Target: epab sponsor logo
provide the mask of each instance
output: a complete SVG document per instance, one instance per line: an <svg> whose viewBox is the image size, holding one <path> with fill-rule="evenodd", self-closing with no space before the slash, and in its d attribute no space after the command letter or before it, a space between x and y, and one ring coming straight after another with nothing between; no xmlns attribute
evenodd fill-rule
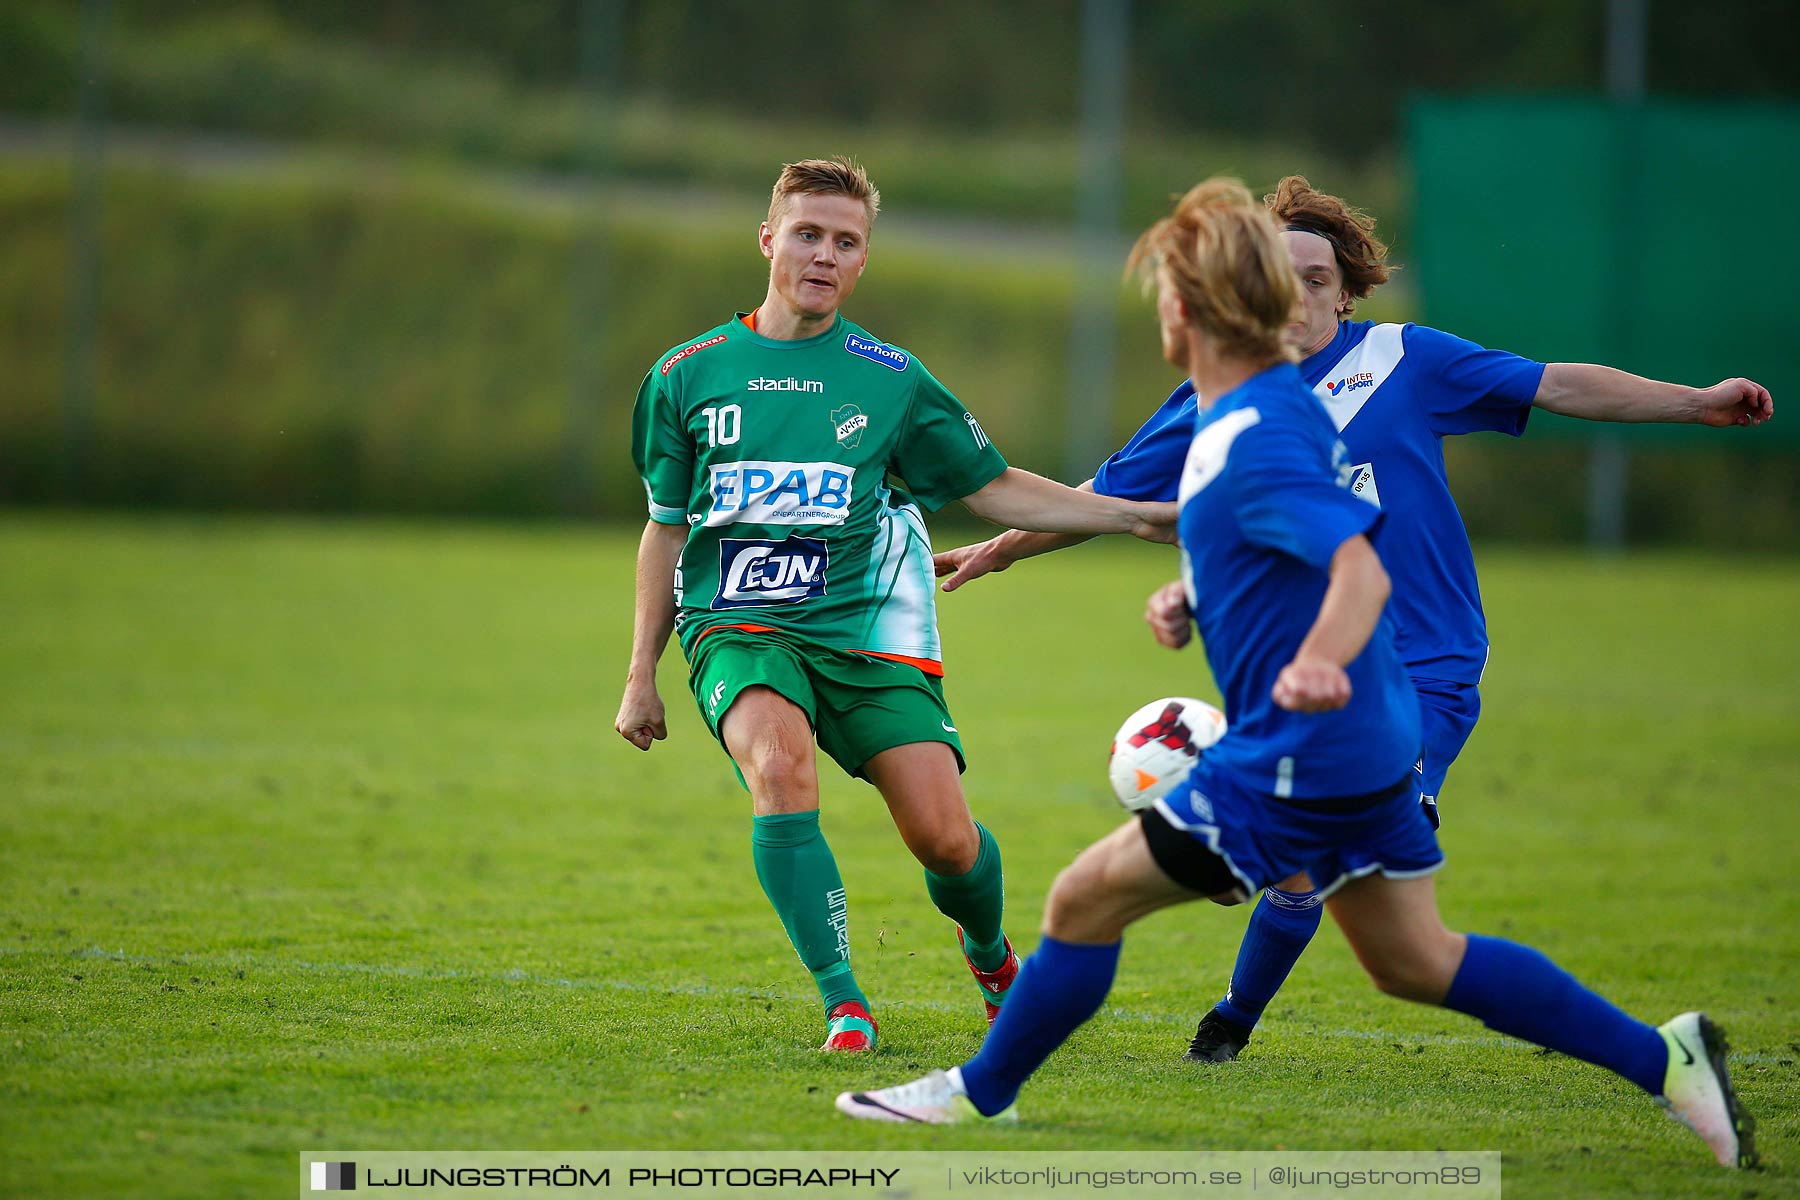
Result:
<svg viewBox="0 0 1800 1200"><path fill-rule="evenodd" d="M837 463L748 460L710 466L711 507L704 522L707 526L721 526L741 522L758 524L805 525L842 524L847 517L853 493L853 471Z"/></svg>
<svg viewBox="0 0 1800 1200"><path fill-rule="evenodd" d="M716 609L797 604L825 594L829 554L827 544L821 539L793 537L777 541L754 539L722 539L720 543L720 587L711 608Z"/></svg>
<svg viewBox="0 0 1800 1200"><path fill-rule="evenodd" d="M1374 387L1374 375L1369 372L1360 372L1326 384L1327 390L1334 398L1344 393Z"/></svg>
<svg viewBox="0 0 1800 1200"><path fill-rule="evenodd" d="M882 364L896 371L905 371L910 363L910 357L905 353L891 346L863 338L853 333L846 336L845 348L848 352Z"/></svg>
<svg viewBox="0 0 1800 1200"><path fill-rule="evenodd" d="M821 381L811 380L802 380L791 377L782 379L758 378L748 380L747 389L752 392L763 391L781 391L822 394L826 389Z"/></svg>
<svg viewBox="0 0 1800 1200"><path fill-rule="evenodd" d="M660 371L662 375L667 376L672 367L686 358L700 351L728 340L726 335L721 334L708 339L687 346L673 353L661 366Z"/></svg>

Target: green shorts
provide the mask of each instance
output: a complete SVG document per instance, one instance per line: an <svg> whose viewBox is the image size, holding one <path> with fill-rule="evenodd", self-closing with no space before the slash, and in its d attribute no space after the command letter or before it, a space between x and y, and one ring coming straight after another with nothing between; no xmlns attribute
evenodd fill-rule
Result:
<svg viewBox="0 0 1800 1200"><path fill-rule="evenodd" d="M944 699L941 680L911 665L835 649L780 630L756 633L721 627L705 634L694 647L688 681L708 728L719 738L719 723L740 692L751 686L766 686L804 710L819 746L852 777L862 778L862 767L879 752L913 742L941 742L951 746L960 772L966 768L960 739Z"/></svg>

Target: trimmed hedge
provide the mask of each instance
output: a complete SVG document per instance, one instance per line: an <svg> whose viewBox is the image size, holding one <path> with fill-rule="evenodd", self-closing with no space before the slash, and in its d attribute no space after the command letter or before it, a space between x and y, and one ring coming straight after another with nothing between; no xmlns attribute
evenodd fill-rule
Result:
<svg viewBox="0 0 1800 1200"><path fill-rule="evenodd" d="M761 299L767 274L748 229L695 229L690 222L611 223L567 200L478 190L454 176L408 174L362 177L319 169L203 179L116 168L106 176L96 383L85 472L66 476L62 402L66 349L70 184L63 168L0 167L0 502L536 516L572 511L638 519L643 497L628 456L629 411L641 376L663 350ZM1002 269L982 260L928 254L880 241L849 312L880 335L910 348L970 404L1014 463L1056 475L1063 460L1071 277L1058 266ZM1635 539L1800 549L1800 476L1793 453L1735 436L1732 450L1633 448L1630 529ZM1446 446L1459 501L1475 535L1573 541L1583 533L1585 447L1563 439L1455 438ZM1178 379L1159 359L1149 307L1122 290L1114 436L1121 441ZM1365 316L1404 319L1376 302ZM605 263L604 287L584 267Z"/></svg>
<svg viewBox="0 0 1800 1200"><path fill-rule="evenodd" d="M760 301L767 272L748 231L608 224L564 201L494 199L441 177L193 179L120 169L106 175L93 440L84 478L70 490L59 478L70 184L60 169L0 169L0 354L9 366L0 385L0 500L135 504L528 514L565 508L571 452L598 487L574 508L641 512L641 491L628 458L629 411L643 372L666 347ZM1005 274L907 256L879 245L851 315L882 335L909 347L970 402L1014 459L1047 471L1060 459L1070 278L1055 269ZM1174 373L1138 352L1121 371L1122 395L1162 395ZM608 279L576 308L574 263L605 262ZM571 431L586 429L593 441L572 452Z"/></svg>

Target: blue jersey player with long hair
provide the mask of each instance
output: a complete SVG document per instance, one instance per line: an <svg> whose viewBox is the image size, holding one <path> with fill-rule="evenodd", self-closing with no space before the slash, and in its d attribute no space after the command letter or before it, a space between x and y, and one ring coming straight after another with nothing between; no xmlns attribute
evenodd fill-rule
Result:
<svg viewBox="0 0 1800 1200"><path fill-rule="evenodd" d="M1535 362L1425 327L1352 320L1355 304L1388 279L1387 253L1370 216L1290 175L1265 200L1296 267L1302 294L1288 342L1299 351L1301 379L1322 404L1349 450L1352 489L1387 514L1371 540L1396 581L1389 607L1397 650L1420 697L1424 742L1415 769L1425 811L1434 825L1445 776L1474 729L1480 706L1478 686L1488 655L1487 634L1471 546L1445 476L1442 438L1485 430L1522 435L1533 407L1591 420L1681 422L1723 427L1756 425L1773 415L1771 396L1753 381L1735 377L1705 389L1657 382L1599 365ZM1252 915L1225 996L1203 1017L1186 1053L1190 1060L1216 1063L1234 1059L1317 929L1322 915L1316 882L1301 874L1267 888ZM1184 382L1085 486L1103 494L1138 500L1172 500L1197 419L1193 384ZM1030 556L1077 543L1080 538L1015 531L935 556L945 591Z"/></svg>
<svg viewBox="0 0 1800 1200"><path fill-rule="evenodd" d="M1164 356L1185 369L1200 400L1177 489L1183 579L1156 592L1147 615L1160 643L1179 649L1197 625L1233 724L1182 785L1084 852L1054 881L1038 947L1024 963L978 1055L958 1067L889 1088L840 1094L836 1107L851 1117L932 1124L1016 1119L1014 1101L1026 1079L1101 1005L1113 982L1125 927L1154 911L1204 897L1229 905L1302 872L1318 882L1327 906L1377 987L1393 995L1466 1013L1501 1032L1607 1068L1636 1083L1703 1139L1722 1165L1754 1165L1750 1119L1738 1106L1725 1068L1725 1037L1704 1015L1689 1011L1656 1028L1627 1015L1535 950L1504 939L1452 932L1439 919L1432 875L1443 863L1434 826L1421 806L1414 767L1421 739L1420 706L1385 608L1390 580L1371 542L1386 518L1354 491L1356 463L1304 381L1285 335L1299 285L1275 221L1234 181L1212 180L1197 187L1140 239L1132 260L1155 277Z"/></svg>

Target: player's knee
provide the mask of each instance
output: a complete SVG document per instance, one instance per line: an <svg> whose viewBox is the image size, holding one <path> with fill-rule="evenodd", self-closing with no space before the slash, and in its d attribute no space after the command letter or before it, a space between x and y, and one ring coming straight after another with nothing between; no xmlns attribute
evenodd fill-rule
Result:
<svg viewBox="0 0 1800 1200"><path fill-rule="evenodd" d="M957 876L965 874L974 868L980 849L979 835L972 821L946 821L931 827L908 842L915 856L926 869L943 876Z"/></svg>
<svg viewBox="0 0 1800 1200"><path fill-rule="evenodd" d="M1057 875L1047 896L1043 928L1045 933L1062 940L1089 940L1106 932L1102 914L1105 909L1102 875L1089 860L1079 859Z"/></svg>
<svg viewBox="0 0 1800 1200"><path fill-rule="evenodd" d="M816 791L816 767L810 743L803 747L793 746L779 740L771 740L753 747L738 764L754 794L773 798L807 794Z"/></svg>
<svg viewBox="0 0 1800 1200"><path fill-rule="evenodd" d="M1447 992L1449 982L1440 966L1431 956L1422 954L1397 954L1376 962L1364 962L1365 969L1377 989L1385 994L1416 1003L1438 1004Z"/></svg>

